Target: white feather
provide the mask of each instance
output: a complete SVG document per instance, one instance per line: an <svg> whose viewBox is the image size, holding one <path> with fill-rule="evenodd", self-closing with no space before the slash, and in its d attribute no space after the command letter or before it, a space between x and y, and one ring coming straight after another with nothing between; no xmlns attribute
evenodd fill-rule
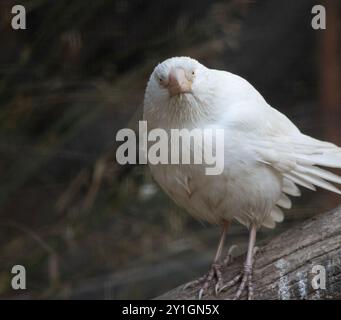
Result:
<svg viewBox="0 0 341 320"><path fill-rule="evenodd" d="M272 209L270 216L271 214L271 216L275 222L282 222L284 218L284 215L281 209L280 209L276 206L274 206L273 211Z"/></svg>
<svg viewBox="0 0 341 320"><path fill-rule="evenodd" d="M282 221L283 213L276 205L286 208L291 208L291 201L285 194L299 197L301 193L296 184L315 191L315 185L337 193L341 191L329 182L341 184L341 177L315 166L341 168L341 149L332 143L317 140L301 133L297 127L284 115L269 105L258 91L243 78L228 72L209 69L189 57L176 57L165 61L156 68L151 76L147 86L144 105L144 117L148 122L148 128L162 128L166 130L181 128L205 128L214 126L225 130L225 141L223 146L225 158L223 174L217 176L206 176L201 166L168 166L156 165L151 167L154 178L173 199L195 217L214 223L219 223L223 220L235 219L247 226L254 224L258 226L274 227L276 222ZM195 69L195 77L192 84L192 92L170 98L167 89L162 88L157 81L158 77L166 77L168 72L175 67L183 68L187 72ZM190 183L184 186L181 181L190 177Z"/></svg>
<svg viewBox="0 0 341 320"><path fill-rule="evenodd" d="M301 196L301 192L297 186L290 180L284 177L283 180L283 186L282 191L287 194L293 196L297 197Z"/></svg>
<svg viewBox="0 0 341 320"><path fill-rule="evenodd" d="M316 191L316 189L313 184L308 182L303 179L302 179L299 177L294 173L284 173L283 176L287 178L297 184L313 191Z"/></svg>
<svg viewBox="0 0 341 320"><path fill-rule="evenodd" d="M283 208L290 209L292 205L292 203L290 199L284 194L282 193L279 200L278 199L277 205Z"/></svg>

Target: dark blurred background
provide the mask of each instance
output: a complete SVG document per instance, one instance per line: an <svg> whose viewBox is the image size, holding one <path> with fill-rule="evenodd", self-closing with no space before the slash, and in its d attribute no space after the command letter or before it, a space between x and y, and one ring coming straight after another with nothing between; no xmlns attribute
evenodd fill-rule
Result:
<svg viewBox="0 0 341 320"><path fill-rule="evenodd" d="M142 104L145 85L154 66L166 58L178 55L189 55L211 68L226 69L248 79L264 96L271 105L287 115L307 134L341 145L340 112L341 55L340 48L340 0L321 1L239 0L223 1L143 0L42 0L20 1L27 9L27 30L11 29L11 9L18 1L0 0L0 282L0 298L78 298L113 299L154 297L207 271L217 244L219 232L216 227L197 222L171 202L152 180L147 166L120 166L115 161L115 133L122 127L135 128L142 114ZM289 227L315 214L333 208L341 199L319 189L319 193L305 192L302 198L294 200L294 208L287 213L285 221L274 230L261 230L259 238L262 243ZM16 264L25 265L27 274L27 290L15 291L11 288L11 267ZM324 4L327 11L327 30L312 30L312 10L314 4ZM227 242L239 244L239 253L243 252L247 237L245 227L234 224Z"/></svg>

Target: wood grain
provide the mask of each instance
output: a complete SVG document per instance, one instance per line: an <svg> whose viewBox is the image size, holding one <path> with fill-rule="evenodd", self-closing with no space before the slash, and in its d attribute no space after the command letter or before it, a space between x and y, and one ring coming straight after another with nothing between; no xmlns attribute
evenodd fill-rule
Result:
<svg viewBox="0 0 341 320"><path fill-rule="evenodd" d="M258 251L256 258L254 272L254 299L286 300L293 299L341 299L341 206L333 211L318 215L311 219L290 229L276 237ZM184 290L182 285L156 298L157 299L196 299L199 286ZM230 281L241 270L245 256L243 255L234 260L223 272L224 281ZM317 274L312 270L315 265L324 266L326 273L326 289L313 289L312 280ZM226 292L220 293L219 297L214 296L213 287L203 299L232 299L237 288L236 284ZM245 299L245 295L241 298Z"/></svg>

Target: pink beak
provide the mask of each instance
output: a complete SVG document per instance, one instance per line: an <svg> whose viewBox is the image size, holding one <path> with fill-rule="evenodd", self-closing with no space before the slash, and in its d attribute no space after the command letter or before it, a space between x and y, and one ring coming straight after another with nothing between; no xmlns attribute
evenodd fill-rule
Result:
<svg viewBox="0 0 341 320"><path fill-rule="evenodd" d="M182 68L175 68L170 71L169 75L168 88L170 96L178 95L179 94L189 92L191 91L191 83L187 78L185 72Z"/></svg>

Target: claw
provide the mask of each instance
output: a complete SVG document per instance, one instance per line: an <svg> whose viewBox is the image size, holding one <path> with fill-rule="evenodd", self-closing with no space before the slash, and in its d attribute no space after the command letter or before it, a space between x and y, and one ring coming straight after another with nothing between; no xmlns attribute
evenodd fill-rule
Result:
<svg viewBox="0 0 341 320"><path fill-rule="evenodd" d="M233 256L232 254L234 250L239 246L236 245L232 245L229 249L226 257L223 262L223 265L226 265L232 262L233 260Z"/></svg>
<svg viewBox="0 0 341 320"><path fill-rule="evenodd" d="M234 286L240 279L242 275L243 274L239 274L237 275L231 280L223 286L220 288L219 292L225 291L226 290Z"/></svg>
<svg viewBox="0 0 341 320"><path fill-rule="evenodd" d="M227 258L224 260L223 264L214 263L211 268L209 272L204 276L203 276L198 279L188 283L184 286L182 290L185 290L191 287L195 287L200 284L202 284L202 285L198 293L198 299L201 300L205 294L205 293L209 288L212 284L212 282L215 282L214 288L214 292L216 296L222 291L223 285L222 287L223 282L221 268L222 270L222 266L224 266L230 262L232 258L232 252L236 247L237 246L233 246L229 249Z"/></svg>
<svg viewBox="0 0 341 320"><path fill-rule="evenodd" d="M241 278L241 282L235 295L233 300L236 300L240 298L245 288L247 288L247 297L250 301L253 297L252 277L254 258L258 250L258 249L255 245L257 228L256 225L252 225L250 231L249 241L247 255L246 260L243 271L233 278L233 279L219 290L224 290L234 286Z"/></svg>
<svg viewBox="0 0 341 320"><path fill-rule="evenodd" d="M245 266L244 271L235 276L232 280L227 283L227 284L220 288L219 292L224 291L225 291L230 288L237 284L240 280L241 278L241 282L235 295L233 299L234 300L238 300L241 296L245 288L247 288L248 292L248 300L252 300L253 296L252 274L252 268L249 266Z"/></svg>
<svg viewBox="0 0 341 320"><path fill-rule="evenodd" d="M237 245L234 245L230 246L230 247L228 251L228 255L232 255L233 251L238 247Z"/></svg>
<svg viewBox="0 0 341 320"><path fill-rule="evenodd" d="M259 247L255 246L253 250L253 254L251 255L253 255L253 259L254 259L259 250Z"/></svg>
<svg viewBox="0 0 341 320"><path fill-rule="evenodd" d="M220 287L218 283L215 285L215 295L218 296L219 291L219 287Z"/></svg>
<svg viewBox="0 0 341 320"><path fill-rule="evenodd" d="M202 300L203 292L204 294L204 290L202 287L199 291L198 298L198 300Z"/></svg>
<svg viewBox="0 0 341 320"><path fill-rule="evenodd" d="M185 285L182 290L184 290L184 291L191 287L195 287L196 286L202 282L206 279L206 276L204 276L200 277L200 278L190 282Z"/></svg>

